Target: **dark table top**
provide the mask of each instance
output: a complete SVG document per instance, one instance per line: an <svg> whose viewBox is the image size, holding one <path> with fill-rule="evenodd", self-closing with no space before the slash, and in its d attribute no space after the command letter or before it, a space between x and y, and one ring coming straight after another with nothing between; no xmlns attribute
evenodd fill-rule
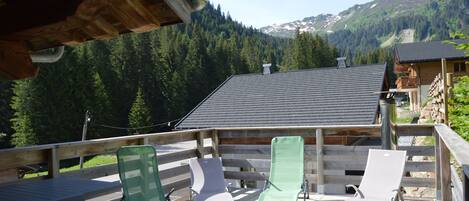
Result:
<svg viewBox="0 0 469 201"><path fill-rule="evenodd" d="M80 178L63 177L53 178L54 179L39 180L23 181L0 186L0 201L37 201L82 200L103 194L115 190L120 187L120 182L106 182Z"/></svg>

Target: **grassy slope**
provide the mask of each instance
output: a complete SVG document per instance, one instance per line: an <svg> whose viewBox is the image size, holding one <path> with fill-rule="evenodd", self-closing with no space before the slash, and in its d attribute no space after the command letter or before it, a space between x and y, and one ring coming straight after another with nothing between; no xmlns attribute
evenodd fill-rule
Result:
<svg viewBox="0 0 469 201"><path fill-rule="evenodd" d="M89 160L84 163L84 168L88 168L93 167L110 164L117 163L116 157L111 155L99 155L101 156L96 156ZM26 174L24 178L30 178L40 176L47 175L47 172L38 172L40 173L36 173ZM77 170L79 169L79 165L74 165L76 166L73 166L65 168L61 168L60 171L61 173L70 171Z"/></svg>

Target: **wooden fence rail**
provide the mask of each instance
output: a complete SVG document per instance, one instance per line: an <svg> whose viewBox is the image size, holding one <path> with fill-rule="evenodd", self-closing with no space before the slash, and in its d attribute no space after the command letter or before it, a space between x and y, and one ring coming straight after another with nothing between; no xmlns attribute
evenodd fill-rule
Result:
<svg viewBox="0 0 469 201"><path fill-rule="evenodd" d="M344 184L359 184L361 177L359 173L365 169L368 151L381 146L360 145L363 141L380 139L380 125L365 125L363 126L326 126L292 127L221 128L189 130L101 139L0 150L0 172L35 164L48 164L49 174L41 179L49 177L68 176L91 178L100 177L117 173L117 169L115 164L61 173L59 171L61 160L93 155L114 153L119 147L127 145L150 144L161 145L189 141L195 141L195 147L191 149L158 155L159 164L180 163L176 166L168 169L162 169L160 173L165 189L173 188L180 189L188 187L190 183L189 168L185 161L191 158L202 158L207 155L222 156L225 169L225 178L233 180L248 185L257 185L257 181L265 180L269 176L270 166L270 140L277 136L299 135L305 137L305 176L313 186L310 190L327 193L332 189L345 188ZM437 189L439 198L444 201L455 200L462 200L468 196L468 184L469 144L448 127L444 125L394 125L397 137L420 136L435 136L436 141L435 146L398 146L398 149L406 150L410 157L405 166L406 172L424 172L435 173L435 178L426 178L407 175L403 180L403 187L424 187ZM454 158L465 169L466 175L459 169L451 171L450 157ZM429 156L436 161L413 161L411 156ZM203 142L208 139L212 139L211 147Z"/></svg>
<svg viewBox="0 0 469 201"><path fill-rule="evenodd" d="M469 183L466 181L469 176L468 172L464 171L469 165L469 143L467 142L461 137L447 126L443 124L439 124L435 126L435 139L438 149L436 149L436 172L437 196L438 200L448 201L453 200L459 201L468 200L466 198L469 188ZM450 161L451 156L462 170L458 172L454 170L452 172L452 165Z"/></svg>

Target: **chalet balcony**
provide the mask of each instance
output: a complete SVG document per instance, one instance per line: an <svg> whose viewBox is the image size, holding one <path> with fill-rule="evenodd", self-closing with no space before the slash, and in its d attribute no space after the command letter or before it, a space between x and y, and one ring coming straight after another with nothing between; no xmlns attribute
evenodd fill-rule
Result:
<svg viewBox="0 0 469 201"><path fill-rule="evenodd" d="M402 76L404 77L399 77L396 81L397 89L405 89L416 88L417 86L417 79L416 77Z"/></svg>
<svg viewBox="0 0 469 201"><path fill-rule="evenodd" d="M311 200L343 200L353 195L346 192L345 184L359 184L366 164L368 149L382 148L380 142L382 125L333 126L265 127L226 128L201 129L139 135L35 146L0 150L0 174L2 181L0 189L0 200L121 200L121 188L117 174L118 170L116 164L107 165L67 172L59 172L60 161L80 157L106 154L113 155L120 146L149 144L154 145L158 152L159 173L165 190L176 189L171 200L189 200L190 175L187 159L194 158L221 156L226 180L233 183L233 188L229 189L235 200L256 200L269 173L271 148L269 144L272 138L278 136L302 136L305 140L305 174L310 183ZM404 197L408 200L434 200L438 194L440 200L467 200L468 185L469 144L446 125L391 125L392 135L392 145L400 150L406 150L408 159L405 165L406 172L401 184L406 190ZM29 179L18 179L14 181L4 182L8 173L15 173L19 168L36 164L42 164L48 167L48 175ZM423 146L413 146L410 142L417 137L428 137L434 139L436 143ZM416 188L433 193L430 197L417 197L412 193ZM314 193L320 188L325 190L325 194ZM317 138L325 139L316 143ZM341 191L341 195L333 194Z"/></svg>

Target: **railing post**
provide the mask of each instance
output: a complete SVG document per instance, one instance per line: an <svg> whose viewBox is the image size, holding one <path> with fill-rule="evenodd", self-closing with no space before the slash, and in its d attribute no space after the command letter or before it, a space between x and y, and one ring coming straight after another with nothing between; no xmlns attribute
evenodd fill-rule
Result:
<svg viewBox="0 0 469 201"><path fill-rule="evenodd" d="M441 194L441 200L444 201L451 201L452 199L451 178L451 174L450 153L444 141L440 138L439 139L439 147L440 167L440 174Z"/></svg>
<svg viewBox="0 0 469 201"><path fill-rule="evenodd" d="M218 157L220 156L218 147L219 143L218 131L217 130L213 130L211 133L212 137L211 135L212 143L212 157Z"/></svg>
<svg viewBox="0 0 469 201"><path fill-rule="evenodd" d="M438 134L434 128L433 130L433 134L435 142L435 181L436 199L437 201L441 201L441 173L440 166L441 162L440 155L440 138Z"/></svg>
<svg viewBox="0 0 469 201"><path fill-rule="evenodd" d="M463 165L463 194L463 198L465 201L469 201L469 165Z"/></svg>
<svg viewBox="0 0 469 201"><path fill-rule="evenodd" d="M149 144L149 138L147 137L142 137L144 138L139 139L139 144L141 145L145 145Z"/></svg>
<svg viewBox="0 0 469 201"><path fill-rule="evenodd" d="M444 124L449 125L448 118L448 90L447 74L447 66L446 59L444 58L441 59L442 67L442 73L443 91L443 102L444 112L443 116L444 120Z"/></svg>
<svg viewBox="0 0 469 201"><path fill-rule="evenodd" d="M196 150L197 148L196 154L198 158L204 158L205 153L204 150L204 143L205 131L200 132L196 133L196 141L197 145Z"/></svg>
<svg viewBox="0 0 469 201"><path fill-rule="evenodd" d="M381 123L381 131L382 149L387 149L389 150L395 148L393 144L397 146L397 139L393 139L396 137L392 135L393 127L393 123L395 120L395 116L394 112L395 108L395 104L393 99L385 99L380 101Z"/></svg>
<svg viewBox="0 0 469 201"><path fill-rule="evenodd" d="M60 163L60 161L58 157L57 150L54 146L53 148L49 149L48 152L48 177L50 178L54 178L59 177Z"/></svg>
<svg viewBox="0 0 469 201"><path fill-rule="evenodd" d="M323 194L325 193L324 174L323 154L323 133L322 129L318 128L320 129L316 129L316 153L317 161L316 159L317 169L317 193L319 194Z"/></svg>
<svg viewBox="0 0 469 201"><path fill-rule="evenodd" d="M88 111L86 111L85 115L85 119L82 131L82 141L85 141L86 139L88 127L88 124L91 120L90 116L90 112ZM83 169L84 159L84 158L85 157L81 156L80 155L79 162L80 169Z"/></svg>

